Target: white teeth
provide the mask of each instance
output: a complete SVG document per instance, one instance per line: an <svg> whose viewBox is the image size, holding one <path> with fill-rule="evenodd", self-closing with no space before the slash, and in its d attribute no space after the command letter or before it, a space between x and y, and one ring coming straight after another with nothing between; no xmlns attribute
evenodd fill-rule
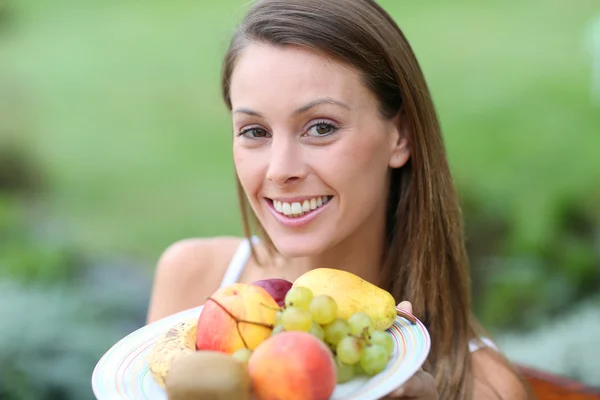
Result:
<svg viewBox="0 0 600 400"><path fill-rule="evenodd" d="M305 200L302 204L302 208L303 212L307 212L311 210L310 203L310 201L309 200Z"/></svg>
<svg viewBox="0 0 600 400"><path fill-rule="evenodd" d="M282 203L282 213L289 216L289 215L293 214L291 212L291 206L289 203L283 202Z"/></svg>
<svg viewBox="0 0 600 400"><path fill-rule="evenodd" d="M299 202L295 202L291 204L291 210L292 214L298 214L302 213L302 206Z"/></svg>
<svg viewBox="0 0 600 400"><path fill-rule="evenodd" d="M277 200L273 200L273 206L276 211L285 215L293 217L298 217L303 215L327 203L330 199L326 196L321 196L305 200L301 203L302 202L295 202L291 203L283 202Z"/></svg>

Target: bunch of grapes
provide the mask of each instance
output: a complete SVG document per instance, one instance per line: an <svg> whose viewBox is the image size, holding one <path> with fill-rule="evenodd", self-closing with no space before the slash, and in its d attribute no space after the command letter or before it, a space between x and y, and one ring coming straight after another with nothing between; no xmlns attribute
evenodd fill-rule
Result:
<svg viewBox="0 0 600 400"><path fill-rule="evenodd" d="M272 334L275 335L283 331L303 331L311 333L322 341L332 350L336 363L338 384L351 380L354 376L362 374L372 376L382 371L386 366L392 354L394 346L392 336L387 332L374 329L372 320L366 313L358 312L346 319L337 318L338 305L332 297L325 295L314 296L310 289L303 287L292 287L287 293L285 300L285 307L277 312L274 329Z"/></svg>

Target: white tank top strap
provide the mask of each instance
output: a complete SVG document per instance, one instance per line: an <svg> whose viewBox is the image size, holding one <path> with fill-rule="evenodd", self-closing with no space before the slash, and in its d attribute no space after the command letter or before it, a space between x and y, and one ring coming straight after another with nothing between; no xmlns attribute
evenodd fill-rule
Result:
<svg viewBox="0 0 600 400"><path fill-rule="evenodd" d="M497 351L499 350L495 343L488 338L483 337L479 339L479 341L474 339L470 340L469 345L469 349L471 353L475 352L483 348L488 347L493 349Z"/></svg>
<svg viewBox="0 0 600 400"><path fill-rule="evenodd" d="M244 239L237 248L230 262L220 285L221 288L238 282L251 255L251 247L248 239ZM253 242L255 245L258 241L258 237L252 237Z"/></svg>

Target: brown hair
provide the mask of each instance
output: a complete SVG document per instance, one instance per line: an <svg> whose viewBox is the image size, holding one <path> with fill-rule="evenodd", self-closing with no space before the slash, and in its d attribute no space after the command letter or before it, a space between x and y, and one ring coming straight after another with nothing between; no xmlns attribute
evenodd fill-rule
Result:
<svg viewBox="0 0 600 400"><path fill-rule="evenodd" d="M476 336L476 322L470 313L470 286L467 255L464 245L459 205L453 185L438 121L426 81L410 45L392 18L372 0L263 0L253 5L232 40L223 65L222 94L230 110L229 83L237 58L249 42L262 42L277 46L295 45L304 47L350 66L359 72L367 86L379 100L382 115L389 119L401 112L408 123L411 158L403 167L392 171L387 215L387 250L382 271L383 288L389 291L397 301L408 300L413 303L413 311L426 325L431 335L432 347L425 368L435 376L440 398L468 399L473 390L468 340ZM250 238L253 226L273 251L273 245L253 214L238 179L238 187L245 233Z"/></svg>

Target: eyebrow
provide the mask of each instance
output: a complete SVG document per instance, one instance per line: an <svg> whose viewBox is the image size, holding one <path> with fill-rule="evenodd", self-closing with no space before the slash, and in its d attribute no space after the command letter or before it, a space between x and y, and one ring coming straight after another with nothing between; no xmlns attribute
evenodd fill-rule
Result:
<svg viewBox="0 0 600 400"><path fill-rule="evenodd" d="M296 115L304 113L313 108L319 105L326 104L330 104L339 106L351 111L352 110L351 106L346 103L328 97L326 98L320 98L312 101L294 110L293 115ZM238 108L233 111L235 113L242 113L257 117L264 118L264 115L257 111L253 110L249 108Z"/></svg>

